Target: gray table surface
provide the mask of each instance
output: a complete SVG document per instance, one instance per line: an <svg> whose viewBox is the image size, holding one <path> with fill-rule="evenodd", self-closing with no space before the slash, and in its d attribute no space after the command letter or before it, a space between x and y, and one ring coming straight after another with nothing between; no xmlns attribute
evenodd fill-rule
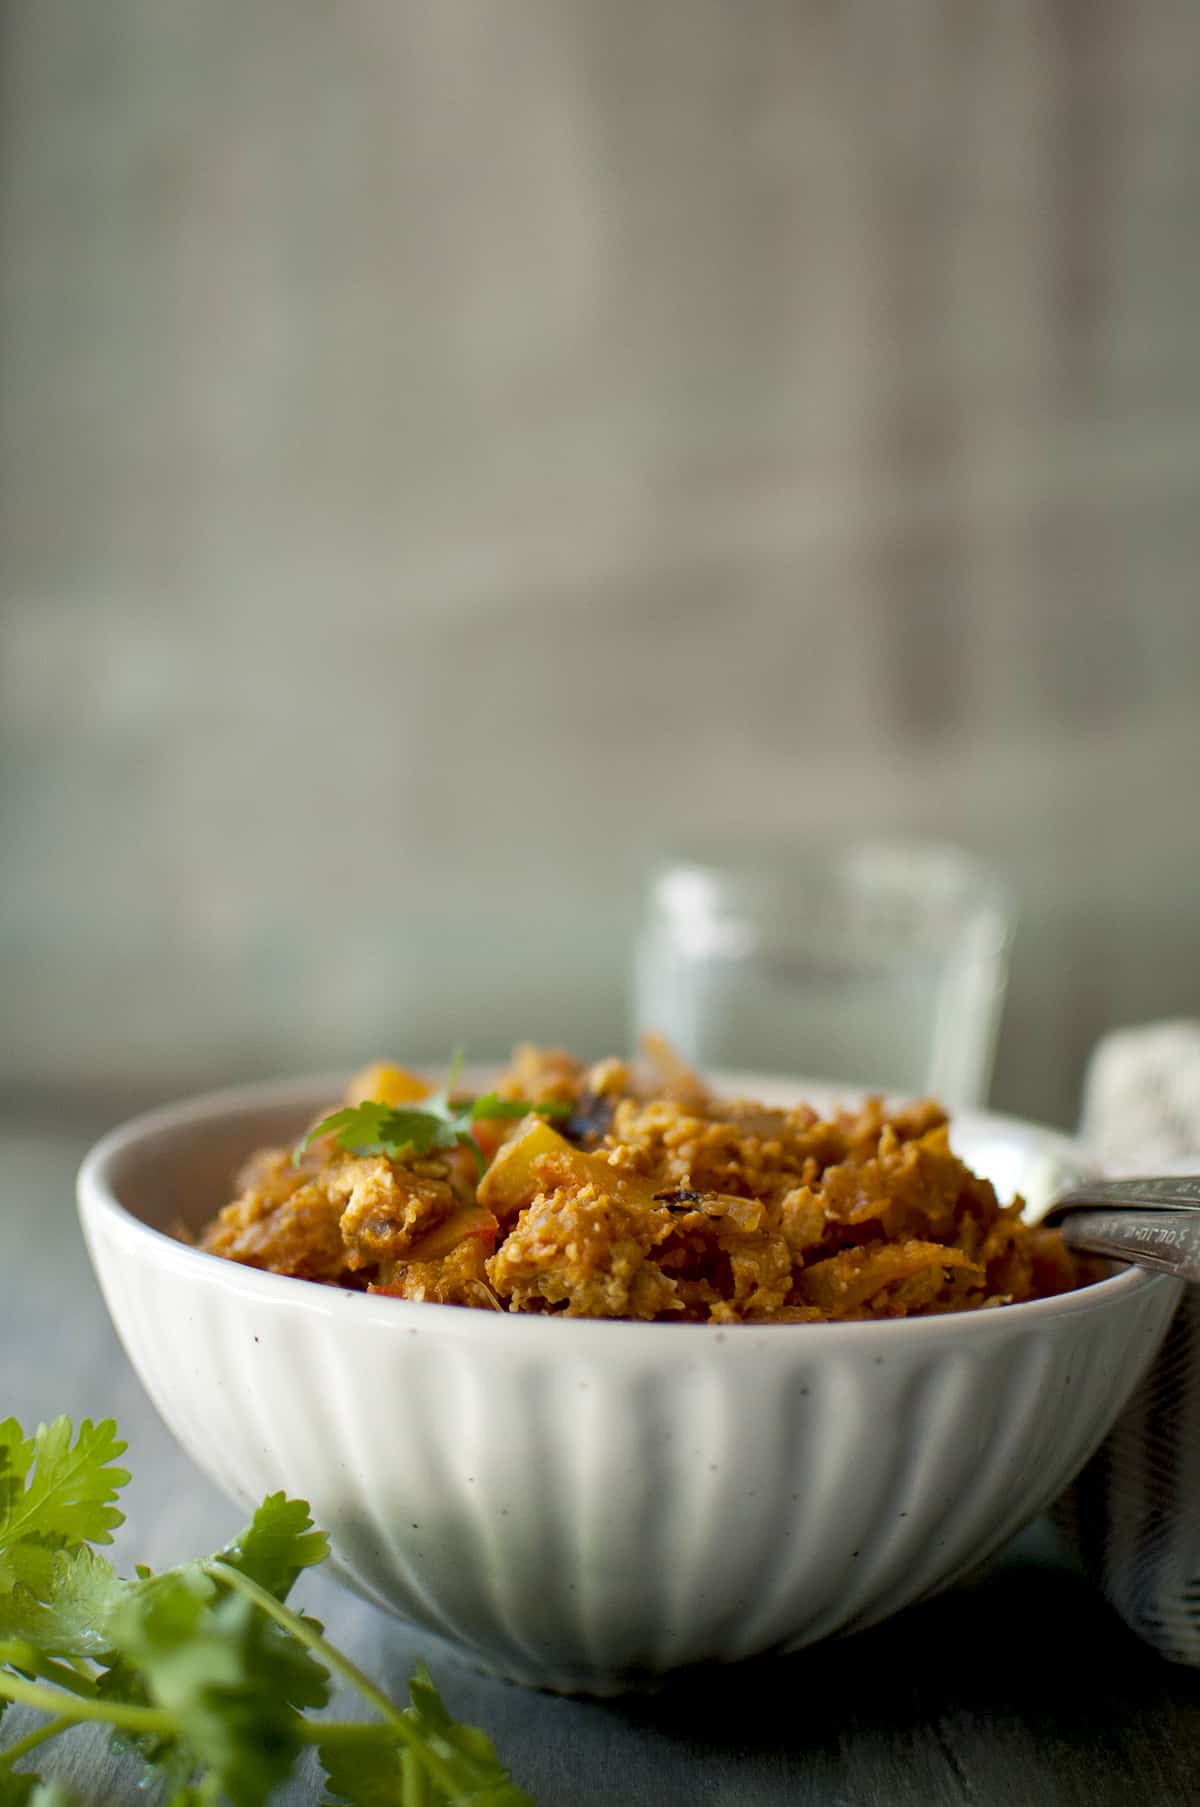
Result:
<svg viewBox="0 0 1200 1807"><path fill-rule="evenodd" d="M684 1675L654 1695L601 1703L542 1695L477 1675L429 1637L384 1616L316 1574L297 1596L368 1671L399 1694L416 1657L425 1654L453 1712L486 1727L539 1806L717 1807L1075 1807L1194 1807L1200 1800L1200 1675L1167 1665L1140 1646L1060 1557L1045 1527L1026 1534L976 1579L870 1633L793 1657ZM126 1568L138 1559L159 1566L215 1548L239 1523L239 1515L195 1469L156 1418L111 1331L74 1223L73 1173L94 1126L77 1113L71 1130L0 1124L0 1325L4 1383L0 1409L29 1423L67 1411L74 1417L115 1415L129 1445L133 1475L115 1556ZM127 1766L110 1757L101 1735L77 1730L43 1756L43 1772L63 1774L88 1800L121 1806L145 1800ZM318 1777L308 1770L280 1797L292 1807L318 1800ZM3 1722L6 1740L31 1720L15 1711Z"/></svg>

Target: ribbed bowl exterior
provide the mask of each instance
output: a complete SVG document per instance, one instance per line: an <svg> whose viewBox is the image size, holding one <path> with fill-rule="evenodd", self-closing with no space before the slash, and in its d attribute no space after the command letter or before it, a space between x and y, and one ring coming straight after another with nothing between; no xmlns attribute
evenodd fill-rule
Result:
<svg viewBox="0 0 1200 1807"><path fill-rule="evenodd" d="M279 1487L306 1498L330 1533L340 1573L371 1600L452 1640L480 1664L519 1681L566 1691L612 1692L681 1665L796 1647L879 1620L970 1568L1058 1494L1091 1454L1153 1357L1178 1298L1173 1281L1131 1274L1070 1298L967 1317L896 1324L719 1328L528 1319L377 1299L251 1272L197 1253L141 1223L112 1198L113 1161L146 1176L179 1143L161 1125L156 1138L88 1163L80 1184L83 1224L112 1317L132 1361L164 1419L202 1469L246 1508Z"/></svg>

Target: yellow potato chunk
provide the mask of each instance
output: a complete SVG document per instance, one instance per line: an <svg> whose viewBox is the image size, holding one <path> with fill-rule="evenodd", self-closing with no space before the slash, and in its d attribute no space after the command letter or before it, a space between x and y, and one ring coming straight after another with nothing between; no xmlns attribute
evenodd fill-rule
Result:
<svg viewBox="0 0 1200 1807"><path fill-rule="evenodd" d="M519 1134L500 1149L478 1187L478 1202L505 1222L544 1191L564 1187L576 1189L591 1185L601 1193L615 1194L649 1208L653 1202L652 1185L613 1166L603 1155L579 1150L541 1118L531 1114Z"/></svg>
<svg viewBox="0 0 1200 1807"><path fill-rule="evenodd" d="M345 1089L345 1103L350 1107L366 1102L376 1102L394 1106L423 1100L429 1096L431 1087L423 1078L400 1066L389 1062L375 1062L357 1071Z"/></svg>

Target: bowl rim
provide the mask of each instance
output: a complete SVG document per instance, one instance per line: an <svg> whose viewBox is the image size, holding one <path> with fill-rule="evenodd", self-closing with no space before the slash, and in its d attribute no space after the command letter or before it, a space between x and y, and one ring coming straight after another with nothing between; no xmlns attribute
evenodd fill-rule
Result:
<svg viewBox="0 0 1200 1807"><path fill-rule="evenodd" d="M146 1222L119 1199L112 1183L112 1170L136 1145L170 1131L256 1109L313 1106L313 1099L337 1097L348 1076L343 1072L255 1082L217 1089L155 1107L112 1128L89 1149L78 1170L76 1186L80 1220L94 1259L94 1238L100 1226L182 1277L268 1305L303 1310L328 1318L349 1310L361 1325L376 1324L395 1333L436 1334L479 1341L499 1335L518 1345L569 1336L571 1349L605 1343L611 1356L617 1343L691 1352L720 1342L725 1352L761 1350L766 1342L794 1351L867 1340L936 1342L969 1325L972 1339L1009 1334L1020 1325L1032 1330L1049 1320L1124 1307L1150 1288L1180 1285L1168 1275L1131 1267L1071 1292L990 1309L901 1319L863 1319L821 1324L708 1324L641 1321L486 1311L374 1295L244 1266L183 1242ZM1027 1119L987 1111L967 1110L952 1112L950 1122L1034 1138L1040 1147L1086 1172L1091 1164L1078 1143L1062 1132ZM850 1101L865 1095L860 1087L740 1071L716 1071L710 1076L721 1086L797 1087ZM811 1348L803 1339L820 1336Z"/></svg>

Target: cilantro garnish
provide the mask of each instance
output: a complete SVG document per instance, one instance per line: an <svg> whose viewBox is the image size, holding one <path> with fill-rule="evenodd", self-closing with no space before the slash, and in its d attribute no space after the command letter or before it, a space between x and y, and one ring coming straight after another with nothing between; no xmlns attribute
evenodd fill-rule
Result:
<svg viewBox="0 0 1200 1807"><path fill-rule="evenodd" d="M370 1101L336 1111L314 1126L294 1150L293 1161L298 1164L308 1146L321 1136L332 1135L338 1146L356 1155L383 1154L393 1159L462 1145L471 1149L481 1175L486 1164L471 1127L482 1120L517 1119L533 1111L550 1118L570 1116L572 1106L560 1101L503 1100L494 1091L482 1096L450 1100L462 1063L461 1054L455 1054L443 1089L421 1102L395 1106Z"/></svg>
<svg viewBox="0 0 1200 1807"><path fill-rule="evenodd" d="M249 1525L217 1555L156 1574L139 1567L133 1580L122 1579L94 1546L107 1543L123 1516L113 1502L129 1475L114 1464L124 1449L111 1420L98 1425L61 1418L28 1437L13 1418L0 1424L0 1709L16 1700L48 1717L0 1753L0 1807L78 1807L59 1784L14 1767L32 1751L88 1721L108 1724L114 1745L139 1760L147 1783L160 1787L168 1807L262 1807L314 1744L325 1773L328 1807L531 1807L480 1730L453 1722L422 1665L410 1682L410 1705L400 1709L325 1638L320 1624L286 1604L300 1574L329 1555L325 1534L313 1528L307 1505L278 1493L265 1498ZM373 1723L313 1718L329 1699L331 1671L357 1689L379 1716Z"/></svg>

